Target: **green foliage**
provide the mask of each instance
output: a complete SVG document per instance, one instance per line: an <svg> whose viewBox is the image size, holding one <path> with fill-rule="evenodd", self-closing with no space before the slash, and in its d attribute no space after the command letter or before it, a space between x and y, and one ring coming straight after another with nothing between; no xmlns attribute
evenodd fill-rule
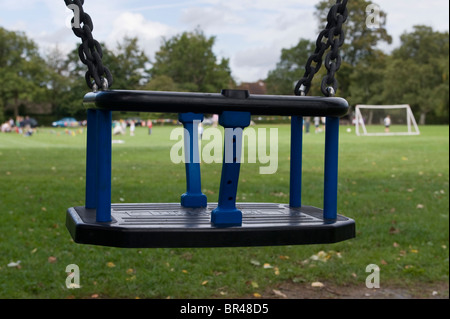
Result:
<svg viewBox="0 0 450 319"><path fill-rule="evenodd" d="M446 118L448 123L449 107L449 32L438 32L427 26L415 26L413 32L405 33L401 36L402 45L393 52L385 69L384 86L384 92L385 98L398 103L406 103L411 105L414 111L420 114L420 124L425 124L425 118L428 113L434 112L435 116Z"/></svg>
<svg viewBox="0 0 450 319"><path fill-rule="evenodd" d="M375 47L381 42L391 43L392 40L385 29L387 13L380 12L380 28L370 30L366 25L366 8L371 2L364 0L348 2L349 18L344 27L346 32L346 41L341 51L343 58L343 62L336 76L339 84L338 95L347 99L352 106L359 104L410 104L414 113L420 117L419 124L424 125L427 119L432 123L449 123L449 32L438 32L427 26L415 26L411 32L405 32L401 37L401 45L388 55ZM304 74L304 66L309 55L313 53L315 45L307 40L300 39L297 45L291 48L282 50L280 59L274 70L270 71L267 80L268 91L272 94L292 94L295 84ZM325 0L316 5L317 10L316 14L321 22L325 26L327 13L334 1ZM322 95L320 91L320 83L326 71L324 66L314 78L310 95Z"/></svg>
<svg viewBox="0 0 450 319"><path fill-rule="evenodd" d="M19 99L24 100L39 100L47 89L46 86L46 78L47 74L46 70L45 63L38 53L38 47L33 41L28 39L23 33L8 31L0 26L0 99L3 106L11 104L13 108L14 116L19 115L19 107L20 103Z"/></svg>
<svg viewBox="0 0 450 319"><path fill-rule="evenodd" d="M125 37L121 42L117 44L117 48L114 50L107 50L104 54L103 62L110 70L114 78L113 88L122 89L132 90L140 88L148 79L148 65L150 61L149 57L145 53L139 46L138 39L136 38Z"/></svg>
<svg viewBox="0 0 450 319"><path fill-rule="evenodd" d="M168 39L164 39L161 48L156 54L155 61L151 70L152 77L149 86L161 85L161 76L166 76L165 81L167 84L167 77L171 79L178 89L182 91L218 92L222 89L230 87L234 82L231 76L231 72L228 59L222 58L218 63L217 58L213 52L213 48L215 41L215 37L207 38L199 29L192 32L186 32ZM156 79L157 83L152 84Z"/></svg>
<svg viewBox="0 0 450 319"><path fill-rule="evenodd" d="M282 49L280 60L277 64L274 70L270 71L266 80L267 89L269 94L278 94L289 95L293 94L295 83L303 76L304 72L303 67L310 55L315 50L315 43L305 39L301 39L297 45L289 49Z"/></svg>

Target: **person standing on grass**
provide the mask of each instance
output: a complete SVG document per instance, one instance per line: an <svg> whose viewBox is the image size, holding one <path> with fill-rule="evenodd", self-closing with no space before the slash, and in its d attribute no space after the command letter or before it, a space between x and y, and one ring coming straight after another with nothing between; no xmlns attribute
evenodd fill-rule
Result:
<svg viewBox="0 0 450 319"><path fill-rule="evenodd" d="M131 120L130 125L130 136L134 136L135 128L135 124L134 120Z"/></svg>
<svg viewBox="0 0 450 319"><path fill-rule="evenodd" d="M309 117L305 117L304 126L306 135L307 134L309 134L310 130L310 122L311 118Z"/></svg>
<svg viewBox="0 0 450 319"><path fill-rule="evenodd" d="M320 127L320 117L314 117L314 123L315 129L315 133L317 133L321 132Z"/></svg>
<svg viewBox="0 0 450 319"><path fill-rule="evenodd" d="M152 131L152 125L153 127L152 120L150 119L148 119L147 124L148 130L148 134L151 135Z"/></svg>
<svg viewBox="0 0 450 319"><path fill-rule="evenodd" d="M387 115L384 119L385 132L387 133L391 132L390 131L391 122L390 115Z"/></svg>

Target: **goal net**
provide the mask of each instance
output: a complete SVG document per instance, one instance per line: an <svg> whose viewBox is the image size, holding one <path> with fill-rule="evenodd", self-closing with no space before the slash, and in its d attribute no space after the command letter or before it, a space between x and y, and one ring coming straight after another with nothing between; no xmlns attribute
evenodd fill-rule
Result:
<svg viewBox="0 0 450 319"><path fill-rule="evenodd" d="M353 124L355 125L356 133L359 136L379 136L402 135L419 135L420 133L419 129L413 114L409 105L357 105L355 109L355 116Z"/></svg>

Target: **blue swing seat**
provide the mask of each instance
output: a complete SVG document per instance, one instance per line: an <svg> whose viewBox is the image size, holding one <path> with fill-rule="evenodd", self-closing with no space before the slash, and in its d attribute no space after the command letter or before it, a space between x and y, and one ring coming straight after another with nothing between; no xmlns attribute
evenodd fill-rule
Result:
<svg viewBox="0 0 450 319"><path fill-rule="evenodd" d="M88 110L88 132L86 178L86 202L84 207L72 207L67 210L66 225L75 243L130 248L272 246L334 243L355 237L355 221L337 214L337 202L339 119L348 112L348 102L340 98L293 96L251 95L246 90L225 90L217 94L139 91L118 91L88 93L84 100ZM208 203L205 195L201 193L200 165L192 160L199 148L191 139L189 157L186 167L187 192L181 195L180 203L111 204L111 124L113 111L161 112L178 113L180 121L193 139L194 121L203 121L203 114L219 114L219 123L226 128L244 128L248 126L252 115L291 115L291 150L290 203L236 203L236 198L240 167L240 160L223 163L218 203ZM301 198L302 176L302 134L303 116L317 116L326 117L324 190L324 209L302 205ZM225 148L232 146L230 151L236 155L240 145L233 140L232 144L225 142Z"/></svg>

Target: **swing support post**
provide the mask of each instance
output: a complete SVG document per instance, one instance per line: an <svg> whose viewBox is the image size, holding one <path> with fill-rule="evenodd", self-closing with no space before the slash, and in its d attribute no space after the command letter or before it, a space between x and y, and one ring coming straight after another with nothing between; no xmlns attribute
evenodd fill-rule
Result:
<svg viewBox="0 0 450 319"><path fill-rule="evenodd" d="M302 199L302 170L303 126L303 117L299 116L291 116L291 145L290 168L290 207L295 208L301 208Z"/></svg>
<svg viewBox="0 0 450 319"><path fill-rule="evenodd" d="M207 197L201 191L201 173L200 168L199 147L198 124L202 122L204 118L203 114L187 113L179 113L179 121L184 125L184 139L185 161L186 176L187 192L181 195L181 203L182 207L195 208L207 207Z"/></svg>
<svg viewBox="0 0 450 319"><path fill-rule="evenodd" d="M325 148L325 161L324 184L324 220L329 221L335 221L337 217L337 204L338 182L338 163L339 141L339 118L335 117L326 117Z"/></svg>
<svg viewBox="0 0 450 319"><path fill-rule="evenodd" d="M219 124L225 128L224 153L219 195L218 207L211 212L211 222L218 227L242 226L242 212L236 208L236 199L240 170L243 129L250 125L251 115L249 112L242 112L224 111L219 118Z"/></svg>
<svg viewBox="0 0 450 319"><path fill-rule="evenodd" d="M87 157L86 172L86 202L85 204L87 209L96 209L96 221L100 223L106 223L111 222L111 195L112 143L112 136L111 132L112 126L112 112L107 110L89 110L88 115Z"/></svg>

